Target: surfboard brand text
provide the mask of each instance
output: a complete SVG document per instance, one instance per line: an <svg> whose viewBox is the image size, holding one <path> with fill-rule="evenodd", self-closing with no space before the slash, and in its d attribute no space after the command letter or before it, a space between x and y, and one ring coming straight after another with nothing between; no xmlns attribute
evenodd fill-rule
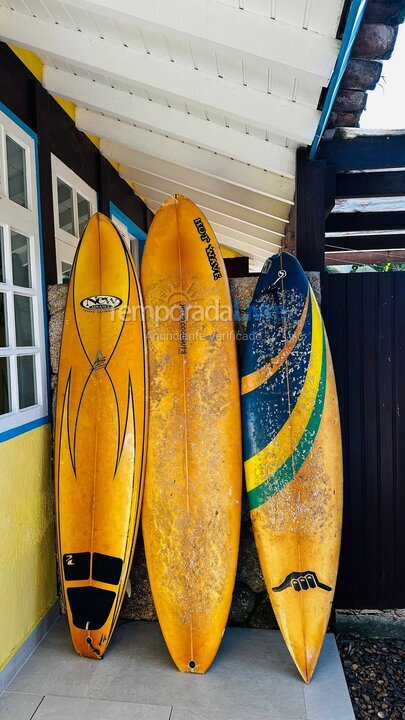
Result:
<svg viewBox="0 0 405 720"><path fill-rule="evenodd" d="M184 304L180 304L180 318L179 316L180 326L179 338L180 344L180 355L187 355L187 337L186 314L186 308Z"/></svg>
<svg viewBox="0 0 405 720"><path fill-rule="evenodd" d="M123 300L118 297L106 295L100 295L98 296L90 296L82 300L80 304L87 311L99 312L102 311L110 311L115 309L121 305Z"/></svg>
<svg viewBox="0 0 405 720"><path fill-rule="evenodd" d="M195 218L193 221L195 225L200 236L201 241L207 243L205 250L210 264L213 275L215 281L221 278L222 274L220 268L213 245L211 244L209 236L203 223L201 218Z"/></svg>

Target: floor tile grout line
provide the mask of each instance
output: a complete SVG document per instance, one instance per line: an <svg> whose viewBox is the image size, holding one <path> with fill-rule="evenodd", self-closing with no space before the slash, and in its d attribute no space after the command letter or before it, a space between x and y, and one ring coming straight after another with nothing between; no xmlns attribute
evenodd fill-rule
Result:
<svg viewBox="0 0 405 720"><path fill-rule="evenodd" d="M33 719L37 712L43 702L45 698L45 694L41 699L39 703L34 711L35 712L31 715L30 720L34 720Z"/></svg>

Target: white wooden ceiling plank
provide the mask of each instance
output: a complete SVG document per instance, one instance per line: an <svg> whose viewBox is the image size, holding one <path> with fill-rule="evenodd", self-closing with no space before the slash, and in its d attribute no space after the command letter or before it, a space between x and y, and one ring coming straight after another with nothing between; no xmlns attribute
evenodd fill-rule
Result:
<svg viewBox="0 0 405 720"><path fill-rule="evenodd" d="M170 58L168 52L167 47L165 43L163 34L160 32L156 32L145 28L141 28L141 36L143 36L144 41L146 50L151 54L170 62Z"/></svg>
<svg viewBox="0 0 405 720"><path fill-rule="evenodd" d="M133 127L126 137L127 145L120 144L113 139L119 135L120 123L108 119L104 129L113 140L101 139L100 151L106 156L119 163L131 165L135 167L156 167L156 163L166 163L171 167L177 167L197 172L200 176L205 175L260 194L272 200L272 208L276 208L273 214L279 217L286 217L290 212L284 208L293 205L294 181L262 170L205 150L138 128Z"/></svg>
<svg viewBox="0 0 405 720"><path fill-rule="evenodd" d="M66 11L63 3L58 0L44 0L45 3L55 22L67 28L72 29L76 28L70 16Z"/></svg>
<svg viewBox="0 0 405 720"><path fill-rule="evenodd" d="M33 16L43 20L48 21L52 20L52 14L40 0L24 0L31 13Z"/></svg>
<svg viewBox="0 0 405 720"><path fill-rule="evenodd" d="M335 37L337 32L344 4L344 0L312 0L309 15L308 30Z"/></svg>
<svg viewBox="0 0 405 720"><path fill-rule="evenodd" d="M288 212L289 206L285 205L284 210L281 217L274 213L272 199L214 178L208 177L194 171L186 170L161 161L153 162L152 158L143 155L137 158L137 166L127 163L120 163L120 171L130 179L135 179L145 185L154 186L155 182L162 181L162 183L175 182L187 188L203 192L208 195L227 201L234 205L238 205L243 208L254 210L275 220L271 227L267 226L273 231L283 234L285 225L288 220Z"/></svg>
<svg viewBox="0 0 405 720"><path fill-rule="evenodd" d="M138 27L131 23L126 23L121 20L116 20L117 25L119 32L120 37L124 46L128 47L140 52L144 52L145 51L143 42L140 35Z"/></svg>
<svg viewBox="0 0 405 720"><path fill-rule="evenodd" d="M142 0L115 0L113 5L111 0L69 0L71 5L98 11L122 20L132 21L146 29L175 35L194 43L220 51L226 48L238 58L251 56L260 57L272 63L294 68L297 74L314 75L322 84L330 78L335 62L339 46L335 39L302 29L298 24L303 22L304 12L300 7L305 4L305 0L291 0L277 3L279 17L284 12L283 19L290 12L293 25L278 21L219 2L212 0L173 0L169 3L146 2ZM297 14L303 17L297 20Z"/></svg>
<svg viewBox="0 0 405 720"><path fill-rule="evenodd" d="M289 24L298 28L303 28L306 8L307 0L288 0L288 2L278 0L276 7L276 20ZM323 0L328 2L331 0Z"/></svg>
<svg viewBox="0 0 405 720"><path fill-rule="evenodd" d="M295 156L293 152L282 147L204 120L194 117L111 88L100 86L85 79L65 74L61 77L61 73L51 68L44 68L44 84L48 91L71 100L79 105L112 115L128 123L136 124L207 149L268 170L294 176Z"/></svg>
<svg viewBox="0 0 405 720"><path fill-rule="evenodd" d="M225 246L238 251L244 254L251 254L255 259L259 259L264 262L267 258L275 252L276 248L270 245L268 249L257 248L252 237L249 243L241 241L232 235L228 235L224 233L216 233L216 237L219 243Z"/></svg>
<svg viewBox="0 0 405 720"><path fill-rule="evenodd" d="M58 26L12 12L2 7L0 11L0 37L7 40L16 40L24 46L41 51L103 74L114 76L123 81L136 83L149 89L159 89L169 95L198 103L210 110L217 111L260 127L271 123L273 132L281 131L299 142L310 143L319 120L319 112L314 109L298 106L248 88L243 88L215 77L128 49L98 38L89 38L83 33L74 32Z"/></svg>
<svg viewBox="0 0 405 720"><path fill-rule="evenodd" d="M122 43L121 37L113 18L103 15L99 13L92 12L90 15L91 19L95 26L97 30L97 35L102 38L115 43L121 45Z"/></svg>
<svg viewBox="0 0 405 720"><path fill-rule="evenodd" d="M270 240L264 240L259 238L255 235L248 234L222 224L211 220L207 214L207 217L214 230L215 234L224 234L242 242L248 244L254 241L254 247L268 253L275 252L276 248L280 247L280 245L284 236L277 236Z"/></svg>
<svg viewBox="0 0 405 720"><path fill-rule="evenodd" d="M270 17L271 9L271 0L244 0L244 9L249 12L256 13L263 16Z"/></svg>
<svg viewBox="0 0 405 720"><path fill-rule="evenodd" d="M208 195L201 191L187 187L179 183L157 179L155 178L152 185L142 183L136 179L137 173L127 166L119 166L119 170L120 174L123 178L132 182L137 193L141 196L149 197L158 201L163 202L164 198L175 194L179 194L188 197L200 207L215 211L228 216L237 218L248 223L270 230L274 221L270 217L260 214L253 210L244 208L238 205L234 205L225 200Z"/></svg>

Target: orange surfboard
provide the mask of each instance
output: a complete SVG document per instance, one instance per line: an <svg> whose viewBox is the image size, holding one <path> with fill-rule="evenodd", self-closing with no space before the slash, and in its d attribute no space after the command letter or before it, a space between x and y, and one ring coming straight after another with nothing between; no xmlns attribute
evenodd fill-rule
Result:
<svg viewBox="0 0 405 720"><path fill-rule="evenodd" d="M208 669L216 654L227 622L235 580L239 544L241 499L241 432L239 383L231 301L225 268L215 236L208 222L196 205L183 196L168 199L156 214L149 232L143 257L141 276L145 305L148 335L150 372L150 428L142 521L148 571L159 622L170 653L180 671L203 673Z"/></svg>
<svg viewBox="0 0 405 720"><path fill-rule="evenodd" d="M58 380L55 434L55 476L59 566L71 635L75 649L80 655L102 659L117 620L127 583L139 521L145 462L147 423L147 358L140 289L131 257L117 230L105 216L96 213L90 220L79 244L72 270L64 321Z"/></svg>

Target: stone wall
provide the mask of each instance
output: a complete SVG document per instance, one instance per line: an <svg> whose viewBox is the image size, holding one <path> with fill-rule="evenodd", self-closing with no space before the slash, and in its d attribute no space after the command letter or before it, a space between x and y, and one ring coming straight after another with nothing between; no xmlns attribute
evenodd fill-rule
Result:
<svg viewBox="0 0 405 720"><path fill-rule="evenodd" d="M366 107L367 99L367 92L374 89L381 78L382 66L382 61L390 58L394 49L398 31L398 25L403 22L405 10L405 0L369 0L358 35L356 40L329 119L329 128L342 127L358 127L361 114Z"/></svg>

